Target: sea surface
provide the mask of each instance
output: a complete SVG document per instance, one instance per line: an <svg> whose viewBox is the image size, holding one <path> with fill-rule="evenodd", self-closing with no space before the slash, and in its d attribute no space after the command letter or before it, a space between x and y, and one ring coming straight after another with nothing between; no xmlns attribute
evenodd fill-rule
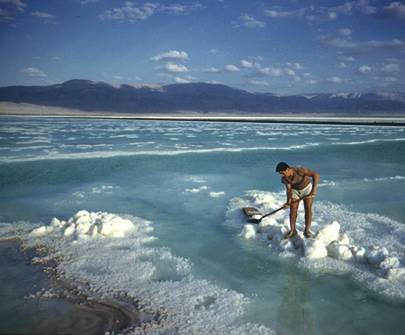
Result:
<svg viewBox="0 0 405 335"><path fill-rule="evenodd" d="M29 231L50 223L54 217L66 221L80 211L109 213L128 219L143 233L137 237L98 238L77 240L72 244L62 235L44 240L68 258L62 265L70 278L85 278L93 287L106 293L118 290L126 292L143 301L151 309L163 308L169 315L163 328L181 334L323 334L402 334L405 327L405 280L390 281L366 265L342 261L303 263L300 257L285 257L262 241L242 238L241 233L244 217L235 215L238 204L270 199L284 200L286 194L274 167L280 161L307 167L320 173L321 179L314 207L314 231L337 220L353 244L371 248L383 247L403 261L405 250L405 131L403 127L380 126L205 122L196 122L34 118L4 118L0 118L0 237L16 235L25 240L31 240ZM27 305L25 288L39 276L25 269L28 278L18 284L24 293L19 296L2 293L0 304L0 332L12 331L6 321L12 309ZM36 308L29 308L26 317L19 321L27 330L35 321ZM0 270L0 282L4 282L6 274ZM288 211L279 218L286 220ZM302 214L298 223L302 227Z"/></svg>

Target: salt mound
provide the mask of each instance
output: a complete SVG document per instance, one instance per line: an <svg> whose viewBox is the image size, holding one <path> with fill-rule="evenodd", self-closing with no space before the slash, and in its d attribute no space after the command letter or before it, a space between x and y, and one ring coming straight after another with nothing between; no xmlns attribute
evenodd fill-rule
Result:
<svg viewBox="0 0 405 335"><path fill-rule="evenodd" d="M241 233L242 236L246 239L250 239L254 237L255 237L256 233L256 226L255 226L252 224L245 224Z"/></svg>
<svg viewBox="0 0 405 335"><path fill-rule="evenodd" d="M328 254L327 250L324 243L320 240L307 240L304 245L305 245L304 251L305 255L306 258L311 259L317 259L326 257Z"/></svg>
<svg viewBox="0 0 405 335"><path fill-rule="evenodd" d="M125 237L130 232L136 230L136 226L129 220L125 219L113 214L100 212L88 212L83 210L78 212L71 218L67 222L54 218L48 226L42 226L33 230L30 235L34 237L42 237L58 231L62 233L66 237L70 237L75 240L80 239L85 239L101 237L112 237L110 238Z"/></svg>
<svg viewBox="0 0 405 335"><path fill-rule="evenodd" d="M281 211L274 215L264 218L258 225L246 224L246 217L241 214L240 208L255 206L264 214L278 208L286 195L255 191L249 191L245 197L232 199L227 213L228 223L234 226L237 221L242 227L241 237L254 240L261 243L266 243L272 251L282 257L291 256L295 257L306 266L315 270L329 268L333 271L340 272L342 268L353 272L353 275L361 280L367 280L366 284L372 289L387 295L405 298L405 256L401 241L405 236L405 231L400 233L398 225L394 229L399 234L398 243L393 239L391 233L385 240L373 240L371 244L368 235L359 235L363 232L373 235L373 228L382 234L381 227L372 222L368 225L362 222L365 228L359 228L359 222L355 220L356 226L351 221L345 224L349 231L342 231L342 226L333 216L346 219L341 210L331 213L329 208L320 210L322 223L313 222L312 227L319 232L311 239L304 238L303 234L304 210L300 208L297 220L298 234L288 240L283 239L284 234L289 230L289 211ZM350 236L351 232L356 236L357 243ZM346 216L353 219L353 212ZM390 227L387 232L394 230ZM389 251L390 246L393 250Z"/></svg>
<svg viewBox="0 0 405 335"><path fill-rule="evenodd" d="M339 235L340 226L338 222L335 221L331 224L326 226L319 231L316 237L319 240L325 243L326 244L328 244L338 239Z"/></svg>
<svg viewBox="0 0 405 335"><path fill-rule="evenodd" d="M31 233L31 236L39 237L47 235L54 231L54 227L50 226L42 226L38 228L33 230Z"/></svg>
<svg viewBox="0 0 405 335"><path fill-rule="evenodd" d="M338 241L332 241L327 247L328 255L333 258L345 260L350 260L353 256L352 252L348 245L339 243Z"/></svg>

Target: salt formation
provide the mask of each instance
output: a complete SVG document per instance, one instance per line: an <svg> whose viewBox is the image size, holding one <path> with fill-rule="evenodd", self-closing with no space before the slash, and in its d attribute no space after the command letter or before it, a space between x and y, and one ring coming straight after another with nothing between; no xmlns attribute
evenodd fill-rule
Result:
<svg viewBox="0 0 405 335"><path fill-rule="evenodd" d="M242 236L247 239L253 238L256 234L256 227L252 224L246 224L245 226L244 224L243 231L241 233Z"/></svg>
<svg viewBox="0 0 405 335"><path fill-rule="evenodd" d="M309 240L304 243L304 256L310 259L317 259L326 257L328 254L327 250L324 243L320 240Z"/></svg>
<svg viewBox="0 0 405 335"><path fill-rule="evenodd" d="M62 231L65 237L70 237L74 239L84 239L100 237L124 237L129 232L135 230L135 225L129 220L124 219L114 214L98 212L96 213L90 213L84 210L78 212L71 218L67 221L61 221L57 218L53 218L49 226L42 226L32 231L31 236L39 237L47 235L57 230Z"/></svg>
<svg viewBox="0 0 405 335"><path fill-rule="evenodd" d="M318 231L313 238L308 239L304 237L302 232L304 219L303 210L299 211L297 223L298 231L297 235L287 240L284 239L284 235L289 229L289 218L288 211L281 211L271 216L264 218L258 225L246 224L246 219L241 212L240 207L256 207L263 213L268 213L282 206L285 195L254 191L250 191L245 198L233 198L227 214L229 223L239 221L243 227L240 236L248 240L257 241L267 244L271 250L283 257L297 257L310 267L317 268L316 262L321 260L320 267L329 266L334 269L352 269L354 274L358 275L358 278L374 278L358 274L367 272L376 278L372 279L367 279L370 287L380 290L382 284L387 294L394 296L396 292L405 298L405 259L403 251L399 244L394 245L389 242L376 245L379 241L373 240L374 243L369 243L369 238L358 234L366 231L372 233L373 229L382 229L374 226L365 226L368 230L359 227L357 221L355 226L350 225L346 227L353 227L352 231L363 243L354 242L348 232L343 231L340 223L329 213L323 215L322 225L314 221L312 225ZM394 251L389 251L388 247L392 247Z"/></svg>
<svg viewBox="0 0 405 335"><path fill-rule="evenodd" d="M272 330L261 325L241 322L249 299L240 293L220 287L203 279L195 278L192 273L192 266L189 260L172 254L168 247L157 247L156 238L150 234L153 230L151 222L137 217L124 218L110 213L80 211L68 220L53 219L49 224L32 230L25 242L28 245L46 246L49 253L44 259L56 259L60 270L65 279L78 279L89 284L96 299L111 296L118 290L137 301L146 309L165 316L156 321L148 321L139 328L131 330L130 334L141 334L145 335L160 334L218 334L251 335L275 335ZM257 226L252 226L246 229L248 237L255 238Z"/></svg>
<svg viewBox="0 0 405 335"><path fill-rule="evenodd" d="M331 224L326 226L318 232L317 236L317 240L321 241L326 244L328 244L338 239L339 235L340 226L338 222L335 221Z"/></svg>
<svg viewBox="0 0 405 335"><path fill-rule="evenodd" d="M281 224L273 218L265 218L259 225L245 224L240 235L247 239L259 239L263 240L263 237L270 242L269 246L274 249L280 251L284 256L292 253L297 256L301 256L311 260L319 259L327 257L344 261L355 261L368 264L378 272L383 278L392 279L398 279L405 278L405 267L401 266L403 262L397 257L390 254L386 248L382 247L373 246L367 249L361 246L350 244L349 236L345 233L340 232L340 224L334 220L331 224L326 225L311 239L306 239L301 232L292 238L287 240L283 238L284 234L288 231L288 223L283 219Z"/></svg>

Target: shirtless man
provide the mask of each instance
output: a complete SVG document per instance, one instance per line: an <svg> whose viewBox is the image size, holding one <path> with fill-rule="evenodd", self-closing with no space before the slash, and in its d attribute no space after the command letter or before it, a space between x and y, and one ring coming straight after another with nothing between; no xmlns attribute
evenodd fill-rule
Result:
<svg viewBox="0 0 405 335"><path fill-rule="evenodd" d="M312 204L317 192L318 181L320 177L319 173L313 171L307 168L299 166L295 167L290 167L286 162L279 162L276 167L276 172L282 175L281 182L286 185L287 200L283 207L285 208L290 207L290 230L284 236L285 239L291 238L297 234L296 225L297 214L300 201L303 199L305 211L305 225L304 236L309 238L313 235L310 230L312 218Z"/></svg>

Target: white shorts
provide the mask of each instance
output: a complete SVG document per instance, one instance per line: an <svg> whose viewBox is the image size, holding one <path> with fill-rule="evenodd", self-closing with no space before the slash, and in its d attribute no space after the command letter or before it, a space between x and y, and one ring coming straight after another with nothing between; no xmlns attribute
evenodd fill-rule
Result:
<svg viewBox="0 0 405 335"><path fill-rule="evenodd" d="M293 200L297 200L309 195L311 193L312 189L312 185L310 182L306 187L300 190L292 189L292 198Z"/></svg>

